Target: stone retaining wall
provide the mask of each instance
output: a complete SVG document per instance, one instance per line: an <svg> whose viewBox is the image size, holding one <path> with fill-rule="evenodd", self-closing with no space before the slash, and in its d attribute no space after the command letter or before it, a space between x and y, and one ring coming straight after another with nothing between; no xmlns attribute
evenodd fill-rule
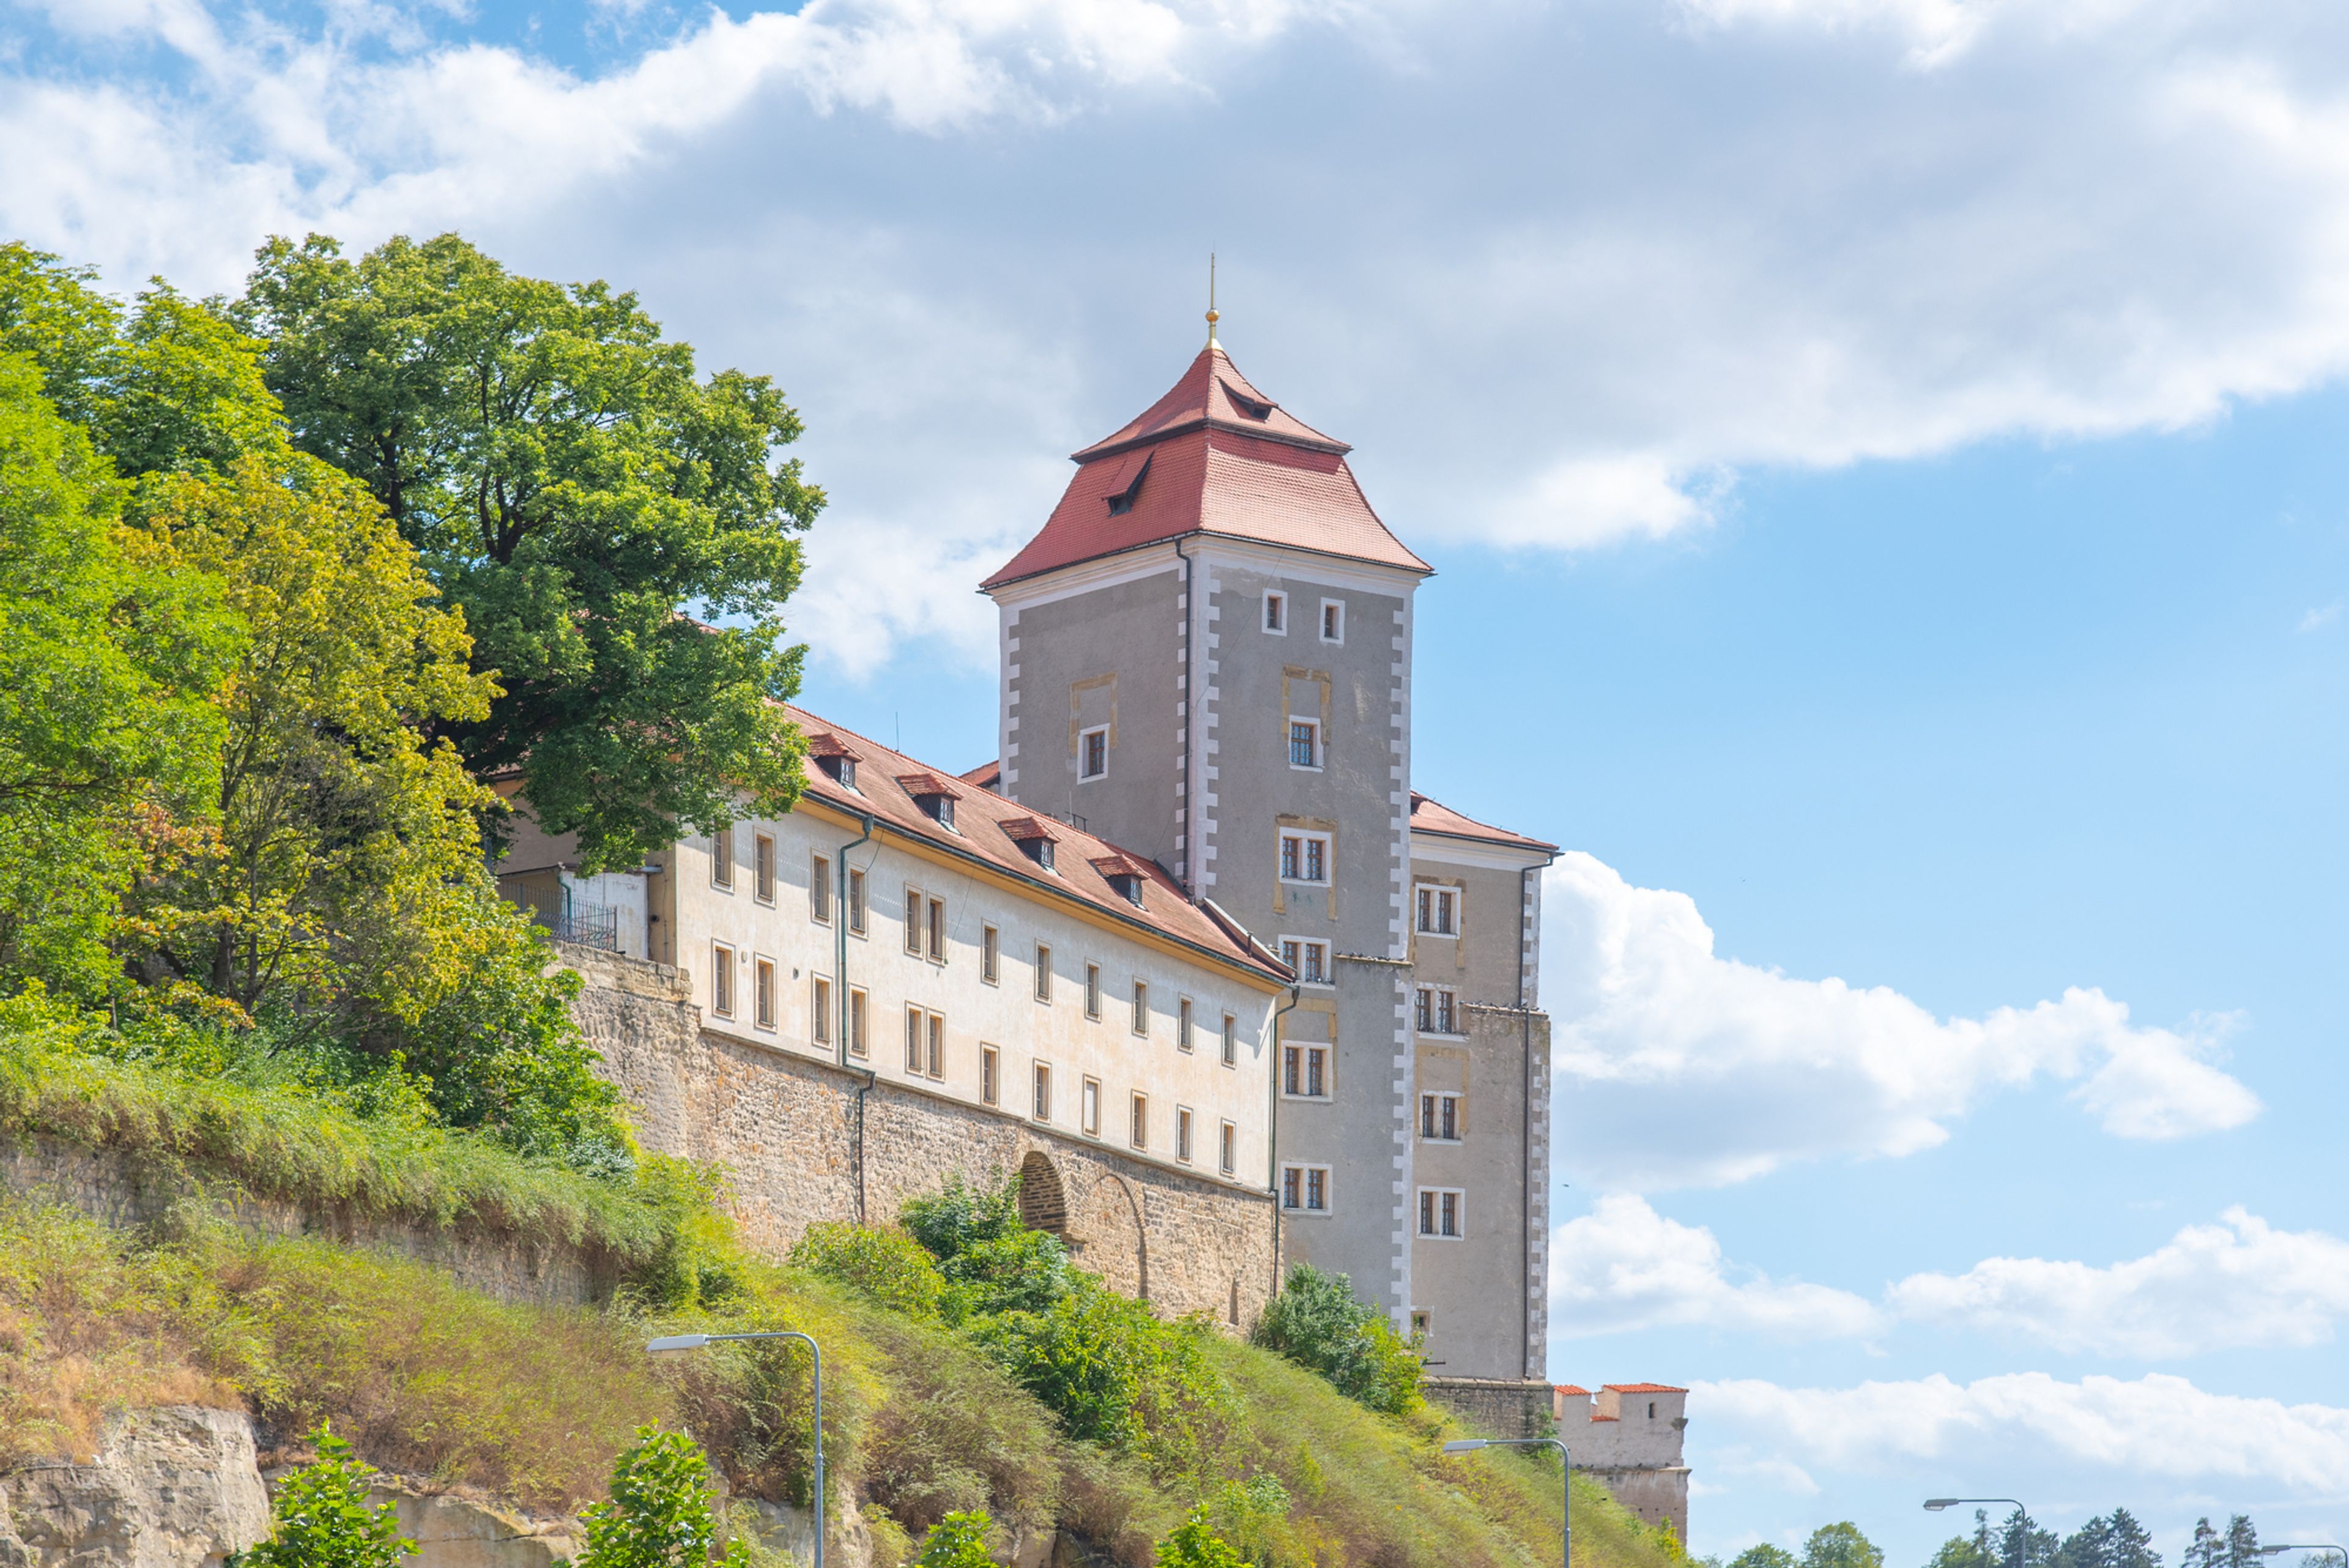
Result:
<svg viewBox="0 0 2349 1568"><path fill-rule="evenodd" d="M1546 1381L1506 1379L1423 1377L1421 1389L1426 1397L1445 1407L1476 1430L1492 1437L1524 1438L1557 1436L1553 1386Z"/></svg>
<svg viewBox="0 0 2349 1568"><path fill-rule="evenodd" d="M1092 1140L1057 1134L1019 1116L840 1067L831 1060L706 1028L676 970L567 945L562 955L587 981L574 1011L609 1075L636 1107L638 1140L649 1150L723 1164L732 1174L731 1206L750 1243L781 1252L816 1220L892 1220L905 1198L935 1191L953 1174L989 1180L1019 1169L1030 1173L1029 1197L1058 1196L1058 1225L1081 1264L1124 1293L1145 1297L1170 1313L1204 1312L1230 1325L1251 1324L1275 1284L1271 1196L1125 1156Z"/></svg>
<svg viewBox="0 0 2349 1568"><path fill-rule="evenodd" d="M175 1161L110 1149L92 1149L45 1136L16 1143L0 1143L0 1188L44 1197L117 1226L143 1227L161 1223L178 1205L191 1201L250 1234L274 1237L319 1236L345 1245L386 1251L441 1270L467 1286L509 1303L585 1303L607 1297L620 1276L618 1264L596 1250L462 1223L450 1228L354 1213L344 1206L255 1198L227 1180L208 1180Z"/></svg>

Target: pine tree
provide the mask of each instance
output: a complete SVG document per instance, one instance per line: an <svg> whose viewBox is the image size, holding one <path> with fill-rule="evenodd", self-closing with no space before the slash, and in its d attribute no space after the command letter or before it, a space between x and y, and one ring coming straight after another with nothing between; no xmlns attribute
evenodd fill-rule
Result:
<svg viewBox="0 0 2349 1568"><path fill-rule="evenodd" d="M2223 1555L2220 1538L2208 1518L2198 1519L2192 1540L2181 1558L2181 1568L2218 1568Z"/></svg>
<svg viewBox="0 0 2349 1568"><path fill-rule="evenodd" d="M2160 1554L2153 1549L2151 1533L2125 1509L2116 1507L2109 1518L2109 1535L2106 1568L2161 1568Z"/></svg>
<svg viewBox="0 0 2349 1568"><path fill-rule="evenodd" d="M2236 1514L2231 1517L2219 1559L2221 1568L2260 1568L2262 1559L2260 1552L2256 1529L2247 1515Z"/></svg>

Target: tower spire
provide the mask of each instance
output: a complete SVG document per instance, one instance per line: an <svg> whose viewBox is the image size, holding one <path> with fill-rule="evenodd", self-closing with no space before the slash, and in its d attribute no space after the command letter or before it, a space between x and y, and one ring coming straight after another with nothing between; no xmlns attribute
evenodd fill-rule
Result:
<svg viewBox="0 0 2349 1568"><path fill-rule="evenodd" d="M1212 348L1220 347L1216 337L1216 327L1220 316L1216 307L1216 254L1211 251L1210 263L1209 306L1205 317L1208 326L1207 346Z"/></svg>

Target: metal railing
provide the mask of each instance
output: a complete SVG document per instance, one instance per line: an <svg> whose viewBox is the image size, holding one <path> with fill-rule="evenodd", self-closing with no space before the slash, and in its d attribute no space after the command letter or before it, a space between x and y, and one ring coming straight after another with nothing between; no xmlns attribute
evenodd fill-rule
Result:
<svg viewBox="0 0 2349 1568"><path fill-rule="evenodd" d="M556 940L613 951L620 950L618 909L611 906L572 899L564 912L536 911Z"/></svg>

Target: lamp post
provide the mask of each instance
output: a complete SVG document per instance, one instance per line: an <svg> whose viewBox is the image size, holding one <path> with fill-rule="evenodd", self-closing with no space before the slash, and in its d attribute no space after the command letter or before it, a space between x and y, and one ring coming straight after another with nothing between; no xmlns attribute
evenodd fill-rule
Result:
<svg viewBox="0 0 2349 1568"><path fill-rule="evenodd" d="M2344 1568L2349 1568L2349 1550L2338 1544L2327 1543L2287 1543L2262 1546L2259 1550L2263 1556L2271 1556L2292 1551L2323 1552L2341 1553Z"/></svg>
<svg viewBox="0 0 2349 1568"><path fill-rule="evenodd" d="M1570 1456L1566 1443L1555 1437L1515 1439L1468 1438L1447 1441L1441 1451L1447 1455L1468 1452L1492 1447L1552 1447L1560 1453L1562 1469L1562 1498L1564 1508L1561 1535L1561 1568L1571 1568L1570 1541L1571 1530Z"/></svg>
<svg viewBox="0 0 2349 1568"><path fill-rule="evenodd" d="M820 1345L808 1334L795 1331L730 1334L690 1334L656 1338L647 1343L647 1353L657 1356L680 1355L722 1342L793 1339L808 1345L812 1359L812 1385L813 1413L812 1484L813 1568L823 1568L825 1547L825 1491L822 1424L822 1365Z"/></svg>
<svg viewBox="0 0 2349 1568"><path fill-rule="evenodd" d="M1996 1502L2011 1504L2027 1523L2030 1518L2027 1508L2020 1500L2010 1498L1937 1498L1924 1501L1923 1506L1926 1511L1939 1512L1950 1507L1963 1504L1977 1504Z"/></svg>

